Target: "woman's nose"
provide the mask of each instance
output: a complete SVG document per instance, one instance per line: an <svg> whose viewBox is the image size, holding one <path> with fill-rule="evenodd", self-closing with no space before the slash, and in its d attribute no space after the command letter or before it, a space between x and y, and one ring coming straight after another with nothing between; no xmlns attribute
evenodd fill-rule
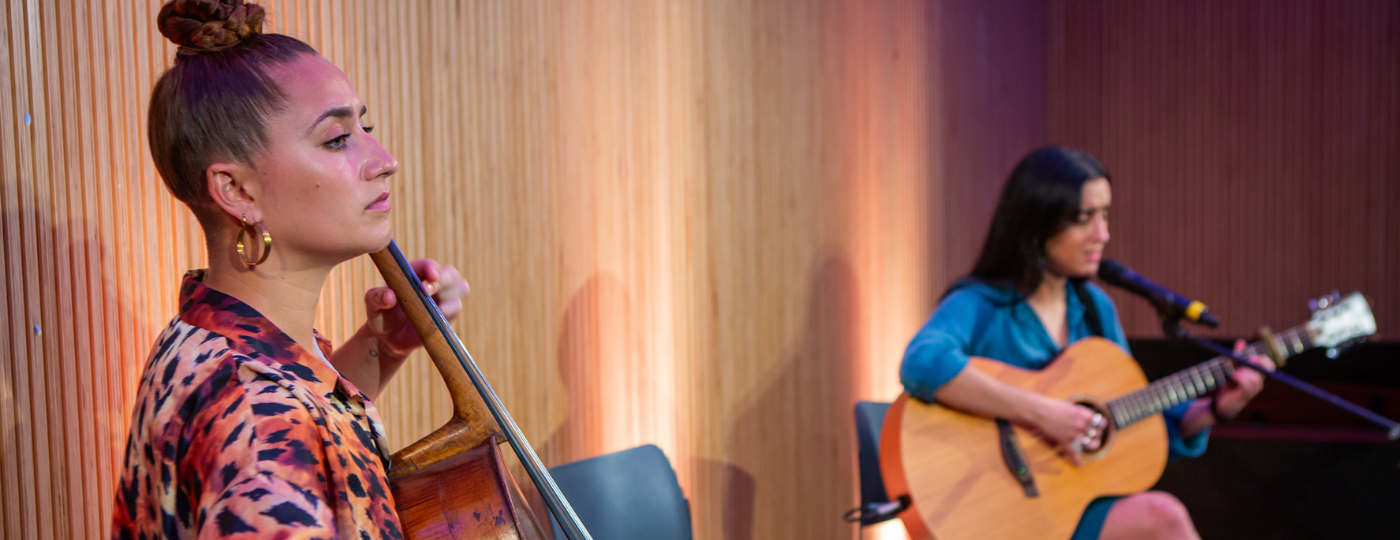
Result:
<svg viewBox="0 0 1400 540"><path fill-rule="evenodd" d="M372 154L366 168L366 180L373 180L378 178L391 176L399 171L399 163L395 157L380 145L376 139L370 138L373 147Z"/></svg>

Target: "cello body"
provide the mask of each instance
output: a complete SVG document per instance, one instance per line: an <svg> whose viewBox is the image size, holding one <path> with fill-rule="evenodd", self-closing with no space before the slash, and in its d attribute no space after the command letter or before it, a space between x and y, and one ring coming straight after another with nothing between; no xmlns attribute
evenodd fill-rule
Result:
<svg viewBox="0 0 1400 540"><path fill-rule="evenodd" d="M447 386L453 405L453 415L446 425L394 454L387 474L405 538L412 540L518 539L541 540L549 538L505 464L498 446L508 437L487 404L483 393L495 398L482 379L480 383L466 370L475 368L456 337L423 291L394 243L371 256L420 338ZM513 445L522 444L532 460L520 459L529 473L531 465L542 468L507 414L504 421L517 431ZM553 485L546 472L542 476L550 486L538 486L541 492ZM531 478L539 483L538 470ZM581 529L574 516L572 523Z"/></svg>
<svg viewBox="0 0 1400 540"><path fill-rule="evenodd" d="M547 538L506 467L496 444L483 444L466 452L453 455L436 465L401 478L391 478L390 484L406 538L418 540Z"/></svg>

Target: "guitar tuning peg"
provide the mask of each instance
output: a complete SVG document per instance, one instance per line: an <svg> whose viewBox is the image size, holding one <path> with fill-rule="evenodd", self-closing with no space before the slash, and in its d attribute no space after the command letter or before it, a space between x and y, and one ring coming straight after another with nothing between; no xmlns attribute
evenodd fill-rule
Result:
<svg viewBox="0 0 1400 540"><path fill-rule="evenodd" d="M1330 359L1335 359L1355 346L1365 341L1365 336L1348 340L1326 350L1326 356Z"/></svg>
<svg viewBox="0 0 1400 540"><path fill-rule="evenodd" d="M1319 303L1320 305L1320 299L1312 299L1308 301L1308 307L1311 312L1315 312L1320 308Z"/></svg>

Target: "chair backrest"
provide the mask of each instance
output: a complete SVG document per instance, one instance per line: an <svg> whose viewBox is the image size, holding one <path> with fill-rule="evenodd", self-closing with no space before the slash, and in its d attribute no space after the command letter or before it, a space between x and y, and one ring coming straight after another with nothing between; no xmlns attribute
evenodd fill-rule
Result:
<svg viewBox="0 0 1400 540"><path fill-rule="evenodd" d="M690 510L675 473L663 451L653 444L630 449L554 467L549 470L555 481L593 538L601 540L692 540ZM564 537L551 517L555 538Z"/></svg>
<svg viewBox="0 0 1400 540"><path fill-rule="evenodd" d="M855 407L856 430L861 497L861 508L871 508L871 506L889 502L881 473L879 459L879 446L884 419L891 404L883 402L858 402ZM890 519L894 515L875 516L862 513L861 525L869 525Z"/></svg>

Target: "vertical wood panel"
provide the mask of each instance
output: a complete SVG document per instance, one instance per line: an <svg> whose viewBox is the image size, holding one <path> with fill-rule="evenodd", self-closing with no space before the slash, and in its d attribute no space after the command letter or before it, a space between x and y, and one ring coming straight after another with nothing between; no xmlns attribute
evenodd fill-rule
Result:
<svg viewBox="0 0 1400 540"><path fill-rule="evenodd" d="M1382 340L1400 337L1400 283L1391 277L1400 257L1400 181L1400 101L1400 5L1386 1L1327 2L1318 0L1264 1L1107 2L1058 0L1050 2L1050 140L1084 148L1100 157L1115 176L1115 219L1109 253L1155 279L1205 302L1222 317L1222 327L1214 335L1248 335L1263 323L1282 329L1304 321L1306 300L1332 290L1364 292L1372 302ZM1160 336L1154 316L1145 303L1116 294L1130 336Z"/></svg>
<svg viewBox="0 0 1400 540"><path fill-rule="evenodd" d="M1017 160L1046 140L1046 106L1047 70L1045 58L1046 16L1044 0L997 0L985 2L941 2L941 15L936 22L939 53L943 63L939 68L941 96L936 104L943 116L934 125L943 133L939 145L945 153L938 162L945 182L935 203L943 214L943 230L939 238L942 261L936 294L940 295L951 281L969 272L979 252L1002 186Z"/></svg>
<svg viewBox="0 0 1400 540"><path fill-rule="evenodd" d="M996 2L615 1L304 1L270 2L273 29L303 38L343 69L370 108L377 135L404 165L393 181L395 234L407 252L458 266L475 288L457 328L547 463L560 463L649 442L666 449L691 500L698 538L850 537L837 515L856 502L851 404L895 395L899 354L948 281L969 268L1002 182L1017 157L1046 140L1079 146L1098 154L1116 175L1113 254L1165 283L1209 301L1226 319L1225 335L1297 323L1303 298L1334 288L1368 292L1387 339L1400 332L1400 287L1387 273L1400 262L1397 159L1400 11L1387 2L1118 2L1005 0ZM175 314L177 279L206 259L200 230L185 208L166 194L149 161L144 126L149 90L174 53L152 26L159 3L96 2L71 10L38 1L5 0L0 25L0 240L4 254L0 306L0 535L7 539L104 537L134 392L153 334ZM429 362L415 357L379 402L394 444L403 445L446 421L449 401ZM335 342L351 334L364 316L362 293L380 280L363 258L336 269L323 292L318 327ZM1135 300L1119 298L1130 334L1156 335L1149 312Z"/></svg>
<svg viewBox="0 0 1400 540"><path fill-rule="evenodd" d="M377 136L404 165L393 185L395 235L407 252L458 266L475 287L457 327L508 406L548 463L556 464L646 443L659 444L672 459L692 504L698 538L850 537L838 514L856 503L851 408L857 399L887 399L899 391L895 371L904 343L931 308L939 217L932 209L944 170L935 166L935 78L931 28L940 16L925 2L587 1L389 2L269 1L272 29L302 38L343 69L370 109ZM76 9L38 1L4 0L0 39L0 244L5 255L0 293L0 538L105 538L135 390L153 336L175 313L178 278L206 259L202 233L188 211L165 192L149 160L144 125L151 86L175 53L152 26L160 2L86 4ZM414 357L379 401L394 445L407 444L447 420L448 398L429 362ZM363 293L381 282L366 258L339 267L326 283L316 324L334 342L351 334L364 318Z"/></svg>

